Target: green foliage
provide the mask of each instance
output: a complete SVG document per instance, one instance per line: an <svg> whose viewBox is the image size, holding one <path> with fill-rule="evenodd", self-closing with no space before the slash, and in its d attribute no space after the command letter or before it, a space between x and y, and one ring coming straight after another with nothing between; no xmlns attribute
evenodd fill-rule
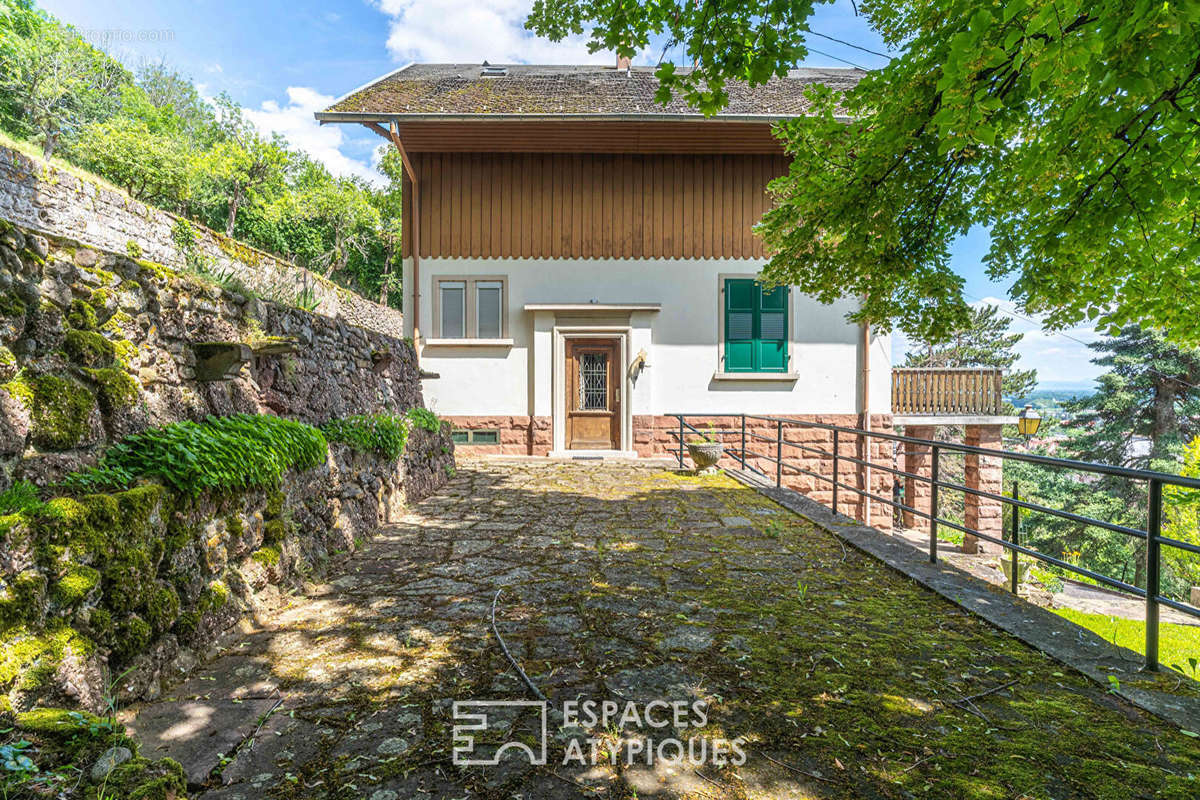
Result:
<svg viewBox="0 0 1200 800"><path fill-rule="evenodd" d="M1092 344L1091 348L1101 354L1094 362L1107 368L1094 395L1066 404L1071 419L1053 456L1179 473L1182 453L1184 474L1200 475L1200 446L1182 444L1200 435L1200 350L1178 347L1167 342L1161 335L1130 326L1114 337ZM1109 476L1085 477L1079 473L1018 462L1005 463L1005 481L1019 481L1022 498L1063 511L1146 530L1148 498L1145 483ZM1117 533L1040 513L1022 512L1022 539L1038 549L1076 565L1140 586L1145 586L1145 550L1142 541ZM1164 491L1166 527L1176 539L1199 542L1196 491L1168 488ZM1195 557L1179 549L1163 546L1162 590L1169 596L1186 599L1189 586L1200 577ZM1049 566L1047 571L1077 580L1086 579Z"/></svg>
<svg viewBox="0 0 1200 800"><path fill-rule="evenodd" d="M173 209L181 207L187 196L189 176L186 143L169 133L153 133L145 122L119 116L84 127L73 151L81 165L104 176L138 200L155 203Z"/></svg>
<svg viewBox="0 0 1200 800"><path fill-rule="evenodd" d="M1163 535L1200 547L1200 490L1168 485L1163 488L1164 512ZM1200 555L1175 547L1163 545L1161 551L1168 584L1179 584L1181 591L1192 586L1200 586ZM1183 463L1179 474L1191 478L1200 478L1200 436L1196 436L1182 448Z"/></svg>
<svg viewBox="0 0 1200 800"><path fill-rule="evenodd" d="M1018 370L1012 369L1020 357L1015 348L1024 336L1020 333L1009 334L1011 320L998 315L999 308L992 304L970 309L968 327L953 332L952 337L945 343L917 340L912 340L903 366L932 368L983 367L1004 370L1002 393L1006 398L1022 399L1037 387L1037 370Z"/></svg>
<svg viewBox="0 0 1200 800"><path fill-rule="evenodd" d="M936 341L963 327L968 315L961 283L948 264L950 244L976 226L990 227L992 245L984 261L992 279L1011 283L1014 297L1029 313L1045 313L1048 325L1059 329L1086 320L1113 332L1131 322L1160 327L1177 340L1200 341L1200 321L1192 288L1200 277L1200 237L1195 236L1200 187L1192 170L1200 156L1196 54L1200 46L1200 6L1193 2L1129 2L1125 0L1028 0L909 2L862 3L857 7L889 48L891 59L844 93L821 87L810 92L810 116L781 123L777 130L793 160L789 173L771 184L777 204L758 227L772 256L765 275L827 301L846 296L867 298L856 316ZM527 25L535 32L555 39L590 31L590 48L632 55L666 40L699 66L685 72L666 62L658 67L660 102L675 94L707 114L727 104L726 80L762 83L804 59L813 0L613 3L606 0L536 0Z"/></svg>
<svg viewBox="0 0 1200 800"><path fill-rule="evenodd" d="M406 416L415 427L431 433L435 433L439 432L444 424L448 424L439 419L435 414L427 409L418 407L413 407L406 412Z"/></svg>
<svg viewBox="0 0 1200 800"><path fill-rule="evenodd" d="M411 424L407 417L386 414L373 414L369 415L357 415L341 419L331 420L320 427L329 441L343 442L360 451L377 453L391 459L398 459L402 456L409 433Z"/></svg>
<svg viewBox="0 0 1200 800"><path fill-rule="evenodd" d="M1145 648L1145 621L1140 619L1126 619L1107 615L1087 613L1068 608L1052 608L1055 613L1095 633L1119 646L1144 654ZM1193 678L1200 678L1200 627L1160 621L1160 662Z"/></svg>
<svg viewBox="0 0 1200 800"><path fill-rule="evenodd" d="M186 256L194 251L197 243L197 239L194 227L186 219L178 218L173 225L171 235L174 243L180 252Z"/></svg>
<svg viewBox="0 0 1200 800"><path fill-rule="evenodd" d="M7 112L4 127L19 135L39 138L45 160L49 160L65 135L69 135L87 120L112 115L122 87L132 78L119 63L90 45L76 33L22 3L15 6L5 2L0 15L0 93L5 99L0 108Z"/></svg>
<svg viewBox="0 0 1200 800"><path fill-rule="evenodd" d="M326 440L319 430L306 424L268 415L239 414L225 417L209 417L202 423L183 421L129 436L107 449L95 470L72 474L63 484L70 488L126 486L139 477L153 478L188 497L209 490L230 490L277 487L287 469L305 470L323 463L327 450Z"/></svg>
<svg viewBox="0 0 1200 800"><path fill-rule="evenodd" d="M1200 432L1200 348L1182 347L1167 340L1163 334L1129 326L1116 335L1088 346L1101 355L1092 362L1109 370L1098 379L1098 389L1094 395L1067 406L1080 433L1072 440L1072 448L1094 460L1145 468L1156 460L1167 460L1167 471L1173 471L1179 446ZM1137 438L1150 439L1150 453L1141 452L1132 445Z"/></svg>
<svg viewBox="0 0 1200 800"><path fill-rule="evenodd" d="M296 307L306 311L312 312L317 310L320 305L320 301L316 296L314 289L310 286L305 286L296 296L292 304Z"/></svg>
<svg viewBox="0 0 1200 800"><path fill-rule="evenodd" d="M0 494L0 516L17 513L23 510L37 507L41 505L38 488L28 481L17 481L11 486Z"/></svg>
<svg viewBox="0 0 1200 800"><path fill-rule="evenodd" d="M143 252L142 247L134 240L131 239L126 241L126 252L129 257L135 261L141 259Z"/></svg>

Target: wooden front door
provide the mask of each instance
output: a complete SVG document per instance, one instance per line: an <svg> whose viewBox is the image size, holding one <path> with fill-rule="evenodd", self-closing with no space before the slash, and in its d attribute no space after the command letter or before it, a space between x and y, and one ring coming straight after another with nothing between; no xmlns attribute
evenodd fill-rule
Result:
<svg viewBox="0 0 1200 800"><path fill-rule="evenodd" d="M619 348L620 339L568 339L566 349L566 449L615 450L620 448L621 392Z"/></svg>

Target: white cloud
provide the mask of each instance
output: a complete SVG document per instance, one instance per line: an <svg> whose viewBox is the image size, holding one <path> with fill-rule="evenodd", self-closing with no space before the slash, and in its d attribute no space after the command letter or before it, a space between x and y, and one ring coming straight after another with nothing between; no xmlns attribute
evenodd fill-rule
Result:
<svg viewBox="0 0 1200 800"><path fill-rule="evenodd" d="M1103 338L1090 327L1079 327L1058 331L1045 330L1036 318L1025 314L1010 300L993 297L987 297L971 304L972 306L997 305L1002 315L1010 320L1009 332L1023 334L1023 339L1014 347L1021 357L1015 367L1022 369L1037 369L1039 382L1077 382L1091 380L1101 373L1102 369L1091 363L1091 359L1097 355L1085 345ZM909 347L908 339L899 331L893 334L893 361L897 364L902 362Z"/></svg>
<svg viewBox="0 0 1200 800"><path fill-rule="evenodd" d="M391 20L387 48L398 61L480 63L485 60L495 63L573 64L614 62L613 53L588 53L585 37L570 37L558 43L537 37L523 28L532 4L529 0L378 0L378 6Z"/></svg>
<svg viewBox="0 0 1200 800"><path fill-rule="evenodd" d="M314 118L314 113L329 106L336 98L320 93L311 87L287 87L288 104L282 105L273 100L265 101L259 109L245 109L246 116L263 134L280 133L291 146L306 153L323 164L336 176L358 176L375 183L382 183L382 177L371 165L347 156L340 149L347 143L343 126L337 125L320 126Z"/></svg>

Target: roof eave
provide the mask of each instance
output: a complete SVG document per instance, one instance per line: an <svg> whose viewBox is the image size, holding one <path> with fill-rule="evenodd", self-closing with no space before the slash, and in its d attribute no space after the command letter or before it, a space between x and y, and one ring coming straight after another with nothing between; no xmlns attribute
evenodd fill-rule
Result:
<svg viewBox="0 0 1200 800"><path fill-rule="evenodd" d="M740 114L725 114L709 117L697 114L662 113L541 113L537 114L515 113L407 113L343 112L322 111L313 114L319 123L362 123L371 122L383 124L394 122L530 121L654 122L687 122L750 123L771 124L797 118L802 115ZM849 122L851 118L839 115L834 118L841 122Z"/></svg>

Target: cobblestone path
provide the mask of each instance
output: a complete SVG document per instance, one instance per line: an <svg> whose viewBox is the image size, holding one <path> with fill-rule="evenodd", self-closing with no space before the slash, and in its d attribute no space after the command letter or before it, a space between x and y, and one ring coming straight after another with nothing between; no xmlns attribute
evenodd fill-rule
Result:
<svg viewBox="0 0 1200 800"><path fill-rule="evenodd" d="M382 800L473 798L1066 798L1197 797L1200 793L1198 741L1110 695L1102 688L913 583L725 476L695 478L652 467L580 462L467 462L450 485L350 558L332 583L314 589L244 636L164 700L138 709L134 726L148 751L180 758L204 800L319 798ZM453 766L453 701L529 699L529 693L491 633L492 603L499 588L495 625L534 685L550 698L548 765L531 767L524 752L506 748L495 766ZM476 758L487 758L509 740L539 750L538 708L488 708L493 729L477 738ZM562 702L576 700L638 702L638 718L563 728ZM682 719L663 718L661 704L648 725L647 701L681 702ZM703 763L680 762L676 739Z"/></svg>

